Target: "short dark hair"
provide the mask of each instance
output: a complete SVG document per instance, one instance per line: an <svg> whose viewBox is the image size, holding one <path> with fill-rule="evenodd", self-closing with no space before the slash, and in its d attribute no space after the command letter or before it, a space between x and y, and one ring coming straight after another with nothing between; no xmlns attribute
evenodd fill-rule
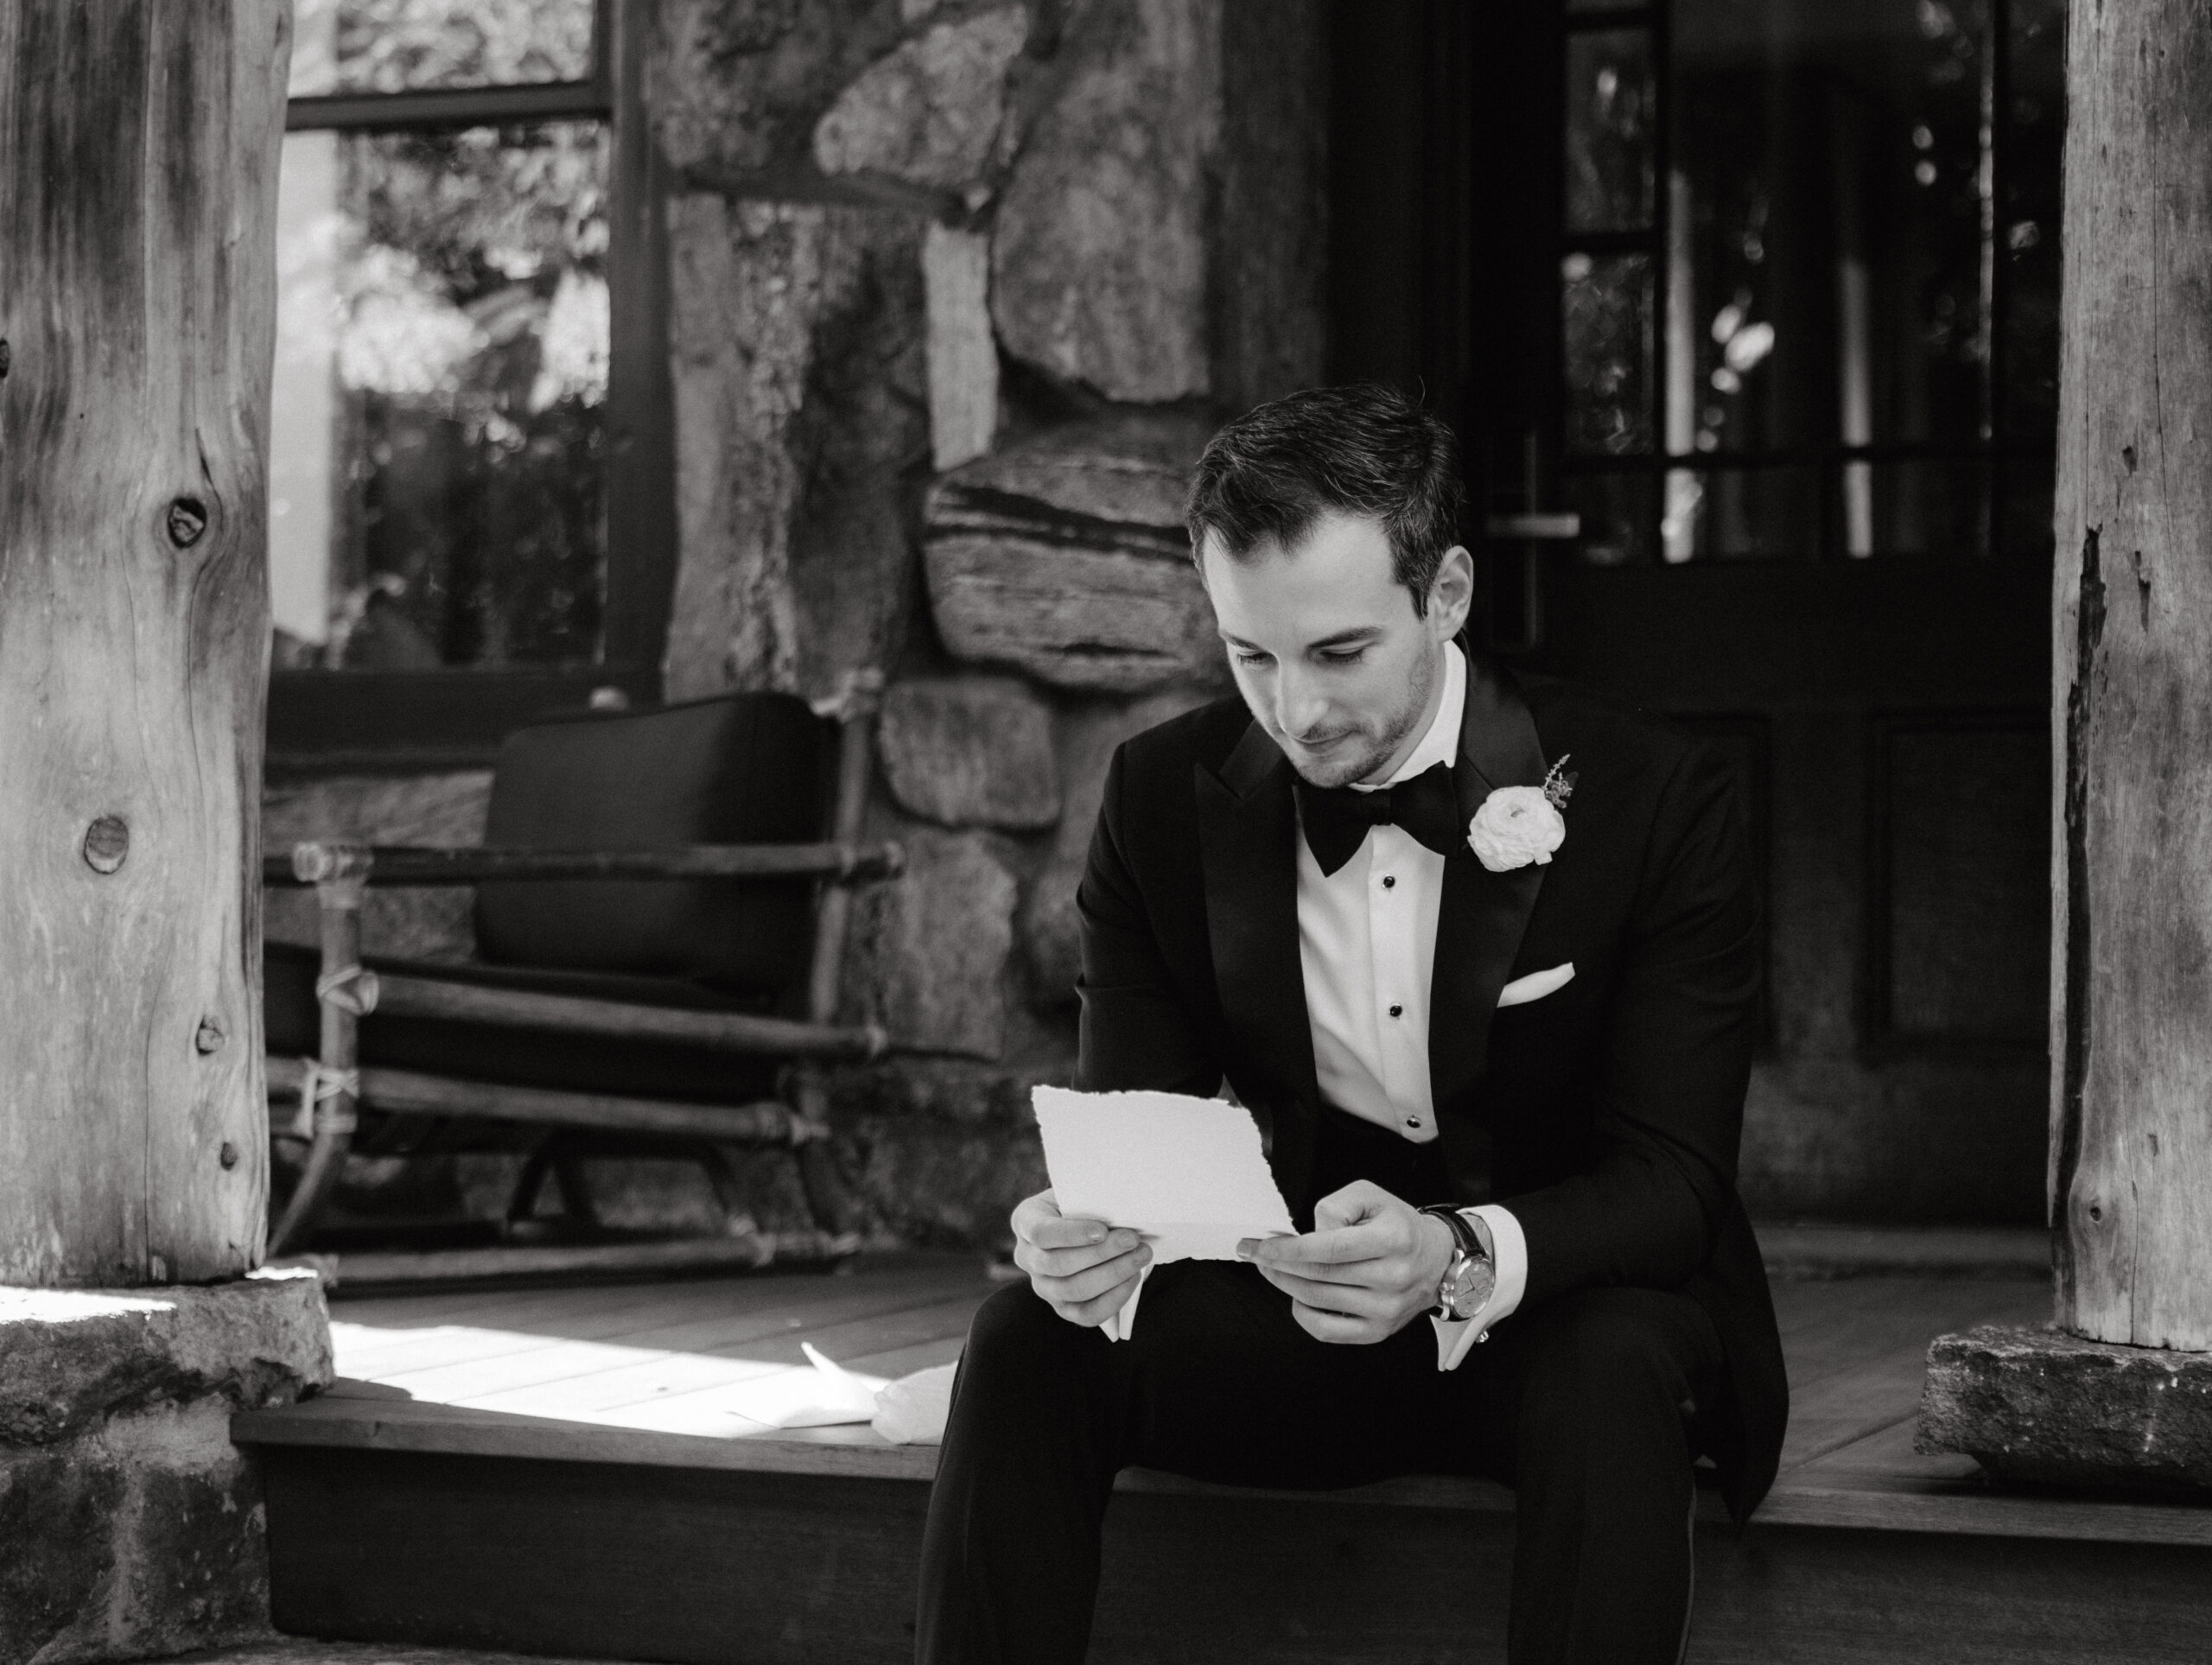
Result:
<svg viewBox="0 0 2212 1665"><path fill-rule="evenodd" d="M1185 516L1194 561L1199 561L1205 537L1212 533L1230 559L1243 559L1264 540L1288 547L1307 536L1321 516L1332 511L1379 520L1392 551L1394 577L1412 592L1416 614L1422 614L1444 553L1456 542L1463 494L1455 437L1447 425L1387 385L1362 384L1306 390L1258 406L1223 427L1208 443L1198 464Z"/></svg>

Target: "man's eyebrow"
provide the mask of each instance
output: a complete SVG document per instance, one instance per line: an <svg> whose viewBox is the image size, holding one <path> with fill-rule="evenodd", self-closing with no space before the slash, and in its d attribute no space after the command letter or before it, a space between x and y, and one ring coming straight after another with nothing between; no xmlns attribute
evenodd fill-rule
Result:
<svg viewBox="0 0 2212 1665"><path fill-rule="evenodd" d="M1376 626L1350 627L1306 644L1305 651L1310 651L1363 644L1378 638L1383 633L1382 627ZM1217 629L1217 636L1231 647L1262 651L1257 645L1224 629Z"/></svg>

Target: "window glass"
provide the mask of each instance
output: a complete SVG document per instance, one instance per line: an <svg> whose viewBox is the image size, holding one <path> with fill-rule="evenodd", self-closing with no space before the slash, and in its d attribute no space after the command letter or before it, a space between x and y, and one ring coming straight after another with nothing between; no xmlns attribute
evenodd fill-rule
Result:
<svg viewBox="0 0 2212 1665"><path fill-rule="evenodd" d="M594 0L296 0L290 95L388 92L582 80L591 75Z"/></svg>
<svg viewBox="0 0 2212 1665"><path fill-rule="evenodd" d="M1823 524L1820 469L1805 466L1770 467L1669 471L1666 556L1671 561L1713 558L1811 558L1821 554Z"/></svg>
<svg viewBox="0 0 2212 1665"><path fill-rule="evenodd" d="M1649 33L1641 29L1572 34L1567 41L1566 219L1569 232L1635 230L1649 225L1653 206L1653 114L1656 102Z"/></svg>
<svg viewBox="0 0 2212 1665"><path fill-rule="evenodd" d="M1561 264L1563 328L1567 376L1567 442L1569 452L1624 454L1649 451L1652 442L1649 390L1652 287L1650 258L1643 254L1599 255L1567 255Z"/></svg>
<svg viewBox="0 0 2212 1665"><path fill-rule="evenodd" d="M607 141L598 123L379 134L296 131L285 138L280 187L278 334L271 443L270 569L279 667L394 670L588 663L599 655L603 575L603 423L610 321L606 283Z"/></svg>
<svg viewBox="0 0 2212 1665"><path fill-rule="evenodd" d="M1643 564L1650 559L1653 478L1648 472L1573 475L1563 483L1562 494L1565 507L1579 515L1581 525L1578 544L1580 557L1591 565Z"/></svg>
<svg viewBox="0 0 2212 1665"><path fill-rule="evenodd" d="M1664 62L1654 62L1651 15L1570 0L1562 161L1564 442L1570 493L1590 524L1582 554L1592 563L1759 556L1836 557L2047 552L2056 399L2065 0L1675 0L1667 10ZM1638 506L1615 459L1648 454L1647 531L1630 537L1622 518Z"/></svg>
<svg viewBox="0 0 2212 1665"><path fill-rule="evenodd" d="M1999 523L2004 547L2042 553L2051 548L2051 480L2058 394L2061 168L2065 120L2064 56L2066 28L2064 0L2012 0L2009 9L2011 86L2000 164L1999 267L2003 312L1999 432L2010 445L2025 453L2000 473Z"/></svg>
<svg viewBox="0 0 2212 1665"><path fill-rule="evenodd" d="M1688 216L1670 241L1669 276L1690 334L1689 377L1669 387L1669 398L1693 405L1695 442L1726 451L1942 440L1974 442L1985 435L1988 315L1982 224L1990 178L1980 119L1987 63L1985 0L1686 0L1675 10L1675 162L1686 177Z"/></svg>

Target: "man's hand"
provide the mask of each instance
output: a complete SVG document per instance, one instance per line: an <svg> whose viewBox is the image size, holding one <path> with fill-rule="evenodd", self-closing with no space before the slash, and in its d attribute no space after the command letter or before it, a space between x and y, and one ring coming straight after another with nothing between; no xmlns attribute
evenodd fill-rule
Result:
<svg viewBox="0 0 2212 1665"><path fill-rule="evenodd" d="M1062 1216L1050 1189L1020 1202L1010 1219L1016 1239L1014 1262L1029 1275L1033 1291L1071 1323L1095 1328L1120 1310L1135 1291L1139 1274L1152 1259L1152 1252L1132 1229L1109 1227L1103 1221Z"/></svg>
<svg viewBox="0 0 2212 1665"><path fill-rule="evenodd" d="M1444 1221L1421 1212L1371 1182L1359 1179L1320 1200L1314 1208L1316 1230L1303 1236L1244 1240L1238 1251L1258 1266L1269 1282L1292 1297L1295 1320L1318 1340L1336 1343L1371 1344L1383 1340L1433 1304L1453 1249L1453 1233Z"/></svg>

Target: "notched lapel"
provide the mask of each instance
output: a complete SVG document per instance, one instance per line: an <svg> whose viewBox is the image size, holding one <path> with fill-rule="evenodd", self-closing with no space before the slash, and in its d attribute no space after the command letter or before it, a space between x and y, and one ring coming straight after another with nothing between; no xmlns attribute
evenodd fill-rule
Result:
<svg viewBox="0 0 2212 1665"><path fill-rule="evenodd" d="M1442 1130L1452 1128L1450 1112L1465 1110L1484 1068L1491 1022L1542 884L1545 867L1534 864L1503 873L1491 873L1463 842L1446 857L1433 969L1429 1048L1433 1099ZM1468 652L1468 688L1454 781L1461 826L1466 826L1491 791L1502 786L1541 785L1548 769L1532 716L1510 675Z"/></svg>
<svg viewBox="0 0 2212 1665"><path fill-rule="evenodd" d="M1296 908L1295 814L1289 763L1257 724L1251 724L1217 774L1202 764L1194 766L1207 925L1219 996L1229 1028L1247 1056L1267 1072L1281 1098L1274 1111L1274 1166L1287 1185L1301 1184L1311 1159L1312 1110L1318 1091L1310 1024L1305 1000ZM1300 1111L1285 1115L1294 1101Z"/></svg>

